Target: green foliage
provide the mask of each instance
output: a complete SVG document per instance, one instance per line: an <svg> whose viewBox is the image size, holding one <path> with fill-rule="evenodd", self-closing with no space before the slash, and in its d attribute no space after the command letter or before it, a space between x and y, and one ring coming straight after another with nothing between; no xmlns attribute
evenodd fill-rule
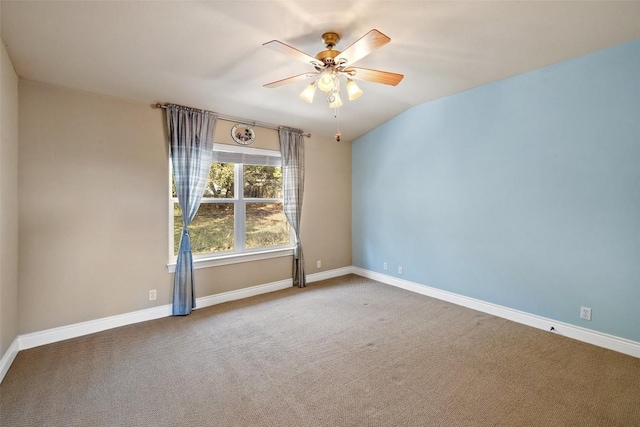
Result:
<svg viewBox="0 0 640 427"><path fill-rule="evenodd" d="M234 164L228 163L213 163L210 170L205 191L204 197L225 198L234 198Z"/></svg>
<svg viewBox="0 0 640 427"><path fill-rule="evenodd" d="M189 227L193 254L200 254L229 251L234 249L234 204L222 201L218 203L201 203L197 213ZM290 242L289 226L284 215L281 203L255 203L251 202L246 204L246 216L245 223L246 229L245 242L247 248L255 248L281 245ZM268 166L243 165L243 197L255 199L282 199L282 171L280 167ZM234 185L235 165L231 163L212 163L202 200L216 198L234 198ZM176 202L174 208L174 253L177 254L183 225L180 207ZM175 191L175 183L172 184L173 197L177 197Z"/></svg>
<svg viewBox="0 0 640 427"><path fill-rule="evenodd" d="M189 226L192 250L193 254L197 254L228 251L234 249L234 217L233 204L227 203L201 203L197 213L193 220ZM176 203L174 206L174 254L177 254L179 246L183 223L180 206Z"/></svg>
<svg viewBox="0 0 640 427"><path fill-rule="evenodd" d="M244 189L243 194L245 198L282 198L282 172L280 167L268 166L244 165L243 170Z"/></svg>
<svg viewBox="0 0 640 427"><path fill-rule="evenodd" d="M243 165L243 179L244 183L243 194L245 198L282 198L282 171L280 167L269 166ZM208 198L234 198L234 164L228 163L213 163L210 169L203 197ZM172 178L172 197L177 197L174 180Z"/></svg>
<svg viewBox="0 0 640 427"><path fill-rule="evenodd" d="M290 242L290 228L283 211L282 204L278 203L248 203L246 208L247 212L246 225L246 248L255 248L282 245Z"/></svg>
<svg viewBox="0 0 640 427"><path fill-rule="evenodd" d="M198 212L189 227L193 254L200 254L229 251L234 249L234 218L233 203L201 203ZM282 203L248 203L246 219L246 248L254 248L274 246L285 244L290 241L289 226L282 209ZM178 252L182 228L182 217L179 205L174 203L174 255Z"/></svg>

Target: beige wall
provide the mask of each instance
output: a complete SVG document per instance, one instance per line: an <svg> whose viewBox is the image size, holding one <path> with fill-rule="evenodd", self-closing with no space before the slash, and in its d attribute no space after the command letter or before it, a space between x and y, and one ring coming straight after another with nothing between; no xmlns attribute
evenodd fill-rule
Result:
<svg viewBox="0 0 640 427"><path fill-rule="evenodd" d="M27 333L170 303L173 275L167 273L168 235L168 164L163 110L152 108L147 104L21 80L19 88L20 112L19 190L20 194L20 333ZM302 223L307 272L312 273L351 265L350 204L351 144L315 137L306 140L306 189ZM291 257L282 258L196 270L196 295L200 297L284 279L291 277ZM276 131L256 128L256 146L278 140ZM216 134L218 142L229 142L228 130L232 124L220 121ZM158 301L148 302L149 289L158 289ZM323 260L323 269L315 269L316 259Z"/></svg>
<svg viewBox="0 0 640 427"><path fill-rule="evenodd" d="M4 46L0 39L1 50L0 55L0 360L18 334L18 79Z"/></svg>

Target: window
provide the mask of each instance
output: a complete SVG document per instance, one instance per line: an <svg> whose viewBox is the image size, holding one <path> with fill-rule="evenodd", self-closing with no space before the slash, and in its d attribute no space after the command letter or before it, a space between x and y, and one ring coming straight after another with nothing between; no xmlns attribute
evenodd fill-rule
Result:
<svg viewBox="0 0 640 427"><path fill-rule="evenodd" d="M238 255L263 253L292 248L290 228L283 211L282 188L282 173L280 153L271 151L229 146L228 151L214 151L214 158L199 209L189 227L194 262L194 266L204 259L238 258ZM180 241L180 234L183 226L182 215L175 190L172 173L171 172L170 223L170 264L175 262Z"/></svg>

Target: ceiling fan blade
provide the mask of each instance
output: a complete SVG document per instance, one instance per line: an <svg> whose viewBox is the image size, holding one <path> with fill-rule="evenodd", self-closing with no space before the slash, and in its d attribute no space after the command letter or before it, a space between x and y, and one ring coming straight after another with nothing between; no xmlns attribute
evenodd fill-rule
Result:
<svg viewBox="0 0 640 427"><path fill-rule="evenodd" d="M367 55L376 49L390 42L391 39L376 29L373 29L366 34L347 48L337 56L334 60L337 65L343 63L349 65L354 63Z"/></svg>
<svg viewBox="0 0 640 427"><path fill-rule="evenodd" d="M281 86L287 84L303 80L308 78L313 77L319 74L318 72L310 72L294 76L280 80L276 81L263 85L265 87L269 88L273 88Z"/></svg>
<svg viewBox="0 0 640 427"><path fill-rule="evenodd" d="M286 44L276 40L273 40L262 45L278 52L292 57L302 62L316 66L316 64L323 65L322 62L311 56Z"/></svg>
<svg viewBox="0 0 640 427"><path fill-rule="evenodd" d="M367 69L363 68L355 68L351 67L346 69L345 72L351 75L351 78L363 80L395 86L403 79L404 75L400 74L376 70Z"/></svg>

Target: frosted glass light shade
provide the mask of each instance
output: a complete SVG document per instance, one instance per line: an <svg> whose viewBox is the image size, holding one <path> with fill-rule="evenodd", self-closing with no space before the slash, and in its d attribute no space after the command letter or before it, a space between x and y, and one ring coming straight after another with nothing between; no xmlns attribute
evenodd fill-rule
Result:
<svg viewBox="0 0 640 427"><path fill-rule="evenodd" d="M317 85L320 90L324 92L328 92L332 91L335 85L334 78L334 77L331 72L325 71L321 74L321 75L317 82Z"/></svg>
<svg viewBox="0 0 640 427"><path fill-rule="evenodd" d="M338 92L337 94L336 92L334 101L329 104L329 107L332 108L338 108L343 105L343 103L339 94Z"/></svg>
<svg viewBox="0 0 640 427"><path fill-rule="evenodd" d="M346 85L346 87L348 94L348 98L351 102L352 101L360 97L363 93L363 92L357 85L353 80L349 80Z"/></svg>
<svg viewBox="0 0 640 427"><path fill-rule="evenodd" d="M305 101L309 103L312 103L316 91L316 87L315 82L314 82L305 87L305 89L300 93L300 97Z"/></svg>

